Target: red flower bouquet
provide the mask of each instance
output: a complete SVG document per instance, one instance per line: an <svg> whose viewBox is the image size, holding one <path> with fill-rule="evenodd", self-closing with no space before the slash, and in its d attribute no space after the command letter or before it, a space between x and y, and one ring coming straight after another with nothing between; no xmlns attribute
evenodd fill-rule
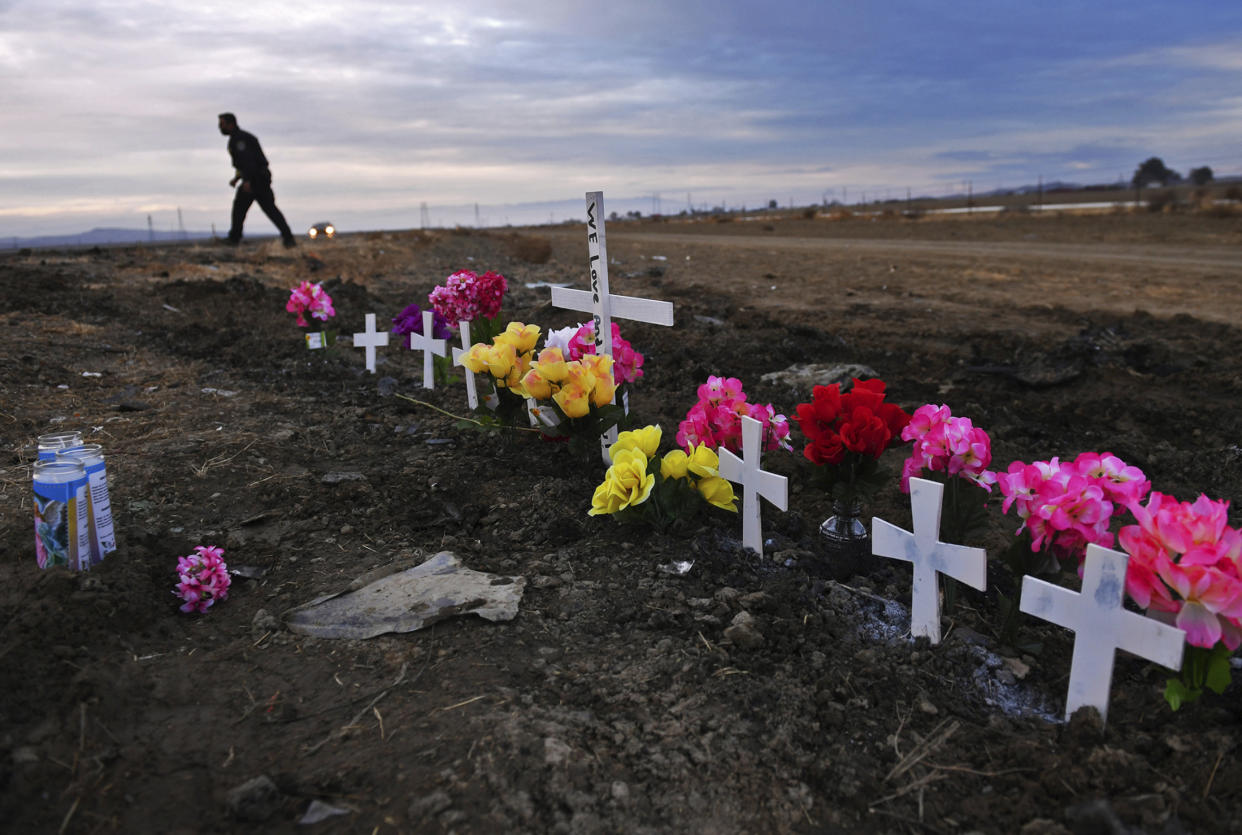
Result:
<svg viewBox="0 0 1242 835"><path fill-rule="evenodd" d="M862 380L854 379L852 387L843 394L840 384L814 387L811 402L798 405L796 421L808 442L803 451L806 458L821 468L828 487L834 496L848 503L865 490L873 489L880 484L878 460L883 451L901 441L901 433L910 420L910 415L895 404L885 401L885 383L880 379Z"/></svg>

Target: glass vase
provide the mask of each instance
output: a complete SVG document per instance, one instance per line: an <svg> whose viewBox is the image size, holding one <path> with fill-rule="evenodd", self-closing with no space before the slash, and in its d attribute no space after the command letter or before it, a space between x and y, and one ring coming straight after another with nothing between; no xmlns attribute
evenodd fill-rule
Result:
<svg viewBox="0 0 1242 835"><path fill-rule="evenodd" d="M862 511L859 502L836 500L833 504L833 514L820 525L820 531L827 543L828 556L845 559L855 564L871 556L871 543L870 536L861 518Z"/></svg>

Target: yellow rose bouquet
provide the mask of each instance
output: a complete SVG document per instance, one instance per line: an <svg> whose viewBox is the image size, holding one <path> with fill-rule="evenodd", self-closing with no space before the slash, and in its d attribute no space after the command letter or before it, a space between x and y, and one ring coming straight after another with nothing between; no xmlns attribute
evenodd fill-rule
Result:
<svg viewBox="0 0 1242 835"><path fill-rule="evenodd" d="M521 382L532 366L535 346L540 334L539 326L510 321L505 331L495 336L490 344L483 342L474 344L462 357L462 363L470 372L488 375L493 385L493 392L485 398L485 402L503 423L523 426L529 423L526 399L528 395Z"/></svg>
<svg viewBox="0 0 1242 835"><path fill-rule="evenodd" d="M613 358L607 355L587 354L578 360L566 361L560 347L547 347L533 360L519 382L521 392L539 402L533 412L543 425L545 434L562 437L594 447L599 437L613 427L621 424L625 418L624 409L611 403L617 386L612 372Z"/></svg>
<svg viewBox="0 0 1242 835"><path fill-rule="evenodd" d="M647 523L659 528L666 528L677 521L689 518L711 506L737 513L737 506L732 483L720 476L717 452L704 444L691 447L689 451L676 449L657 459L662 433L660 426L649 425L641 429L621 432L617 440L609 449L611 464L601 484L595 490L589 515L611 515L619 521Z"/></svg>

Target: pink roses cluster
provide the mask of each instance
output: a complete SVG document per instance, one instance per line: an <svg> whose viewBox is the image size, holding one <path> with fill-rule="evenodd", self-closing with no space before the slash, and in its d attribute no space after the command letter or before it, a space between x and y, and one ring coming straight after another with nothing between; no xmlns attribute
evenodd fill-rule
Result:
<svg viewBox="0 0 1242 835"><path fill-rule="evenodd" d="M945 472L950 476L960 476L989 491L997 479L997 474L986 469L991 461L990 439L986 432L973 426L969 418L953 417L948 406L927 404L916 410L901 434L901 438L913 444L912 454L904 464L901 479L901 491L909 494L909 479L920 475L923 470Z"/></svg>
<svg viewBox="0 0 1242 835"><path fill-rule="evenodd" d="M682 448L689 450L693 447L703 444L714 450L722 447L738 453L741 449L741 416L746 415L763 423L763 447L765 451L780 448L791 451L792 446L788 438L790 431L786 415L776 414L772 404L747 404L741 381L736 378L725 378L711 375L706 383L699 386L697 392L699 400L689 411L679 426L676 441Z"/></svg>
<svg viewBox="0 0 1242 835"><path fill-rule="evenodd" d="M1111 548L1114 538L1108 527L1112 518L1143 500L1152 486L1137 467L1129 466L1111 453L1082 453L1071 463L1061 463L1058 458L1027 464L1020 461L1013 462L1006 473L998 475L998 483L1005 498L1002 509L1005 514L1014 506L1023 522L1017 532L1028 531L1032 539L1031 550L1036 553L1047 546L1057 558L1082 557L1088 543Z"/></svg>
<svg viewBox="0 0 1242 835"><path fill-rule="evenodd" d="M177 568L179 580L173 593L186 602L179 608L183 612L204 612L218 600L226 600L231 580L222 557L223 549L216 546L196 546L194 554L178 558Z"/></svg>
<svg viewBox="0 0 1242 835"><path fill-rule="evenodd" d="M331 297L325 292L320 284L307 281L302 281L299 285L291 290L290 297L286 305L286 311L297 314L297 326L305 328L308 324L304 314L309 313L311 317L325 321L336 314Z"/></svg>
<svg viewBox="0 0 1242 835"><path fill-rule="evenodd" d="M493 319L498 315L507 286L507 280L501 275L490 270L480 276L470 271L459 271L449 276L443 284L433 289L429 296L433 309L443 317L451 327L456 327L460 321L475 321L481 318Z"/></svg>
<svg viewBox="0 0 1242 835"><path fill-rule="evenodd" d="M1139 524L1123 527L1119 533L1120 544L1130 556L1126 579L1126 592L1142 608L1176 614L1176 626L1186 631L1188 644L1209 649L1222 640L1231 652L1242 645L1242 532L1227 526L1228 501L1211 501L1203 494L1193 503L1179 502L1173 497L1153 491L1145 507L1135 503L1130 509Z"/></svg>
<svg viewBox="0 0 1242 835"><path fill-rule="evenodd" d="M644 356L635 350L630 342L621 337L617 322L611 322L613 370L618 384L635 382L643 376L642 366L644 362ZM579 326L577 330L566 342L565 357L570 361L581 360L584 355L596 353L594 326L594 322L589 322Z"/></svg>

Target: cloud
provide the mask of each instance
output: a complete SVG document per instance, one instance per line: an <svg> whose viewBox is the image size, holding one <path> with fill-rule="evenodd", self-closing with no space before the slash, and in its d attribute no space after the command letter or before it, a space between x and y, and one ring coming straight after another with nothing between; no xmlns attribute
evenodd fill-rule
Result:
<svg viewBox="0 0 1242 835"><path fill-rule="evenodd" d="M947 188L960 181L1115 176L1155 152L1179 166L1230 155L1242 121L1238 98L1220 95L1233 83L1242 51L1242 13L1198 0L1170 15L1159 3L1135 0L1121 17L1113 9L1080 4L906 3L890 6L793 2L632 2L599 6L555 0L465 0L456 4L241 2L22 0L0 5L0 106L16 129L0 133L0 236L31 206L43 225L54 223L54 205L63 205L66 224L81 222L81 209L107 197L120 215L155 204L186 206L187 223L227 222L229 165L214 114L228 109L259 136L272 163L278 197L287 212L325 217L346 203L363 224L370 204L377 223L401 206L554 203L588 188L604 187L628 197L689 190L753 204L775 195L817 200L825 189Z"/></svg>

